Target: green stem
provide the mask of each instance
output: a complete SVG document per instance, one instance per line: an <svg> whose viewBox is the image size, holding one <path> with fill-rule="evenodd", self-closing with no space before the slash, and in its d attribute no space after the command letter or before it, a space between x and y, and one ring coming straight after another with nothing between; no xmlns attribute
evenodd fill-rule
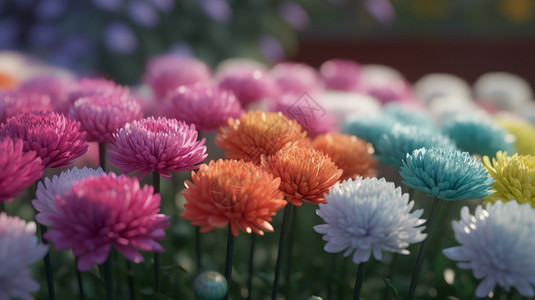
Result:
<svg viewBox="0 0 535 300"><path fill-rule="evenodd" d="M114 299L113 290L113 285L112 264L112 259L111 252L104 264L105 273L106 293L107 300L112 300Z"/></svg>
<svg viewBox="0 0 535 300"><path fill-rule="evenodd" d="M395 267L398 255L397 253L393 253L392 257L392 261L390 263L388 275L386 278L391 279L395 271ZM383 300L388 300L390 297L391 291L389 286L387 285L386 284L383 294Z"/></svg>
<svg viewBox="0 0 535 300"><path fill-rule="evenodd" d="M327 276L326 281L328 282L327 287L327 293L326 300L331 300L333 285L333 273L335 272L324 272ZM325 268L325 269L329 269L334 271L336 268L338 255L334 254L330 254L331 258L331 261L329 262L328 263L326 259L327 264Z"/></svg>
<svg viewBox="0 0 535 300"><path fill-rule="evenodd" d="M77 269L78 258L75 258L75 262L74 267L76 272L77 278L78 287L79 291L79 299L81 300L85 299L84 289L83 286L82 273Z"/></svg>
<svg viewBox="0 0 535 300"><path fill-rule="evenodd" d="M135 289L133 273L132 265L130 261L126 260L127 278L128 287L129 293L129 299L131 300L135 300Z"/></svg>
<svg viewBox="0 0 535 300"><path fill-rule="evenodd" d="M201 257L201 240L200 227L196 226L195 227L195 244L196 258L196 262L198 271L200 271L202 266Z"/></svg>
<svg viewBox="0 0 535 300"><path fill-rule="evenodd" d="M227 295L226 293L225 299L229 299L230 295L231 286L232 264L233 253L234 243L234 237L232 233L230 225L228 226L227 241L226 261L225 264L225 277L227 281L228 285Z"/></svg>
<svg viewBox="0 0 535 300"><path fill-rule="evenodd" d="M256 235L255 233L251 233L251 243L249 260L248 275L249 275L247 283L248 295L247 299L249 300L252 299L252 283L253 273L254 259L254 255Z"/></svg>
<svg viewBox="0 0 535 300"><path fill-rule="evenodd" d="M284 211L279 242L278 249L276 264L272 292L272 300L276 300L279 284L279 280L281 264L282 254L284 247L284 239L287 227L288 219L289 215L289 211L291 204L288 203L285 208Z"/></svg>
<svg viewBox="0 0 535 300"><path fill-rule="evenodd" d="M153 255L153 273L154 279L153 286L154 292L158 293L160 291L159 272L159 261L160 261L158 253L154 252ZM154 171L152 174L153 183L154 191L155 194L160 192L160 175L158 171Z"/></svg>
<svg viewBox="0 0 535 300"><path fill-rule="evenodd" d="M363 279L365 271L366 262L361 262L358 267L358 271L357 272L355 285L354 292L353 300L360 300L360 294L362 287Z"/></svg>
<svg viewBox="0 0 535 300"><path fill-rule="evenodd" d="M98 143L99 151L99 164L103 171L106 172L106 167L107 169L106 162L106 145L104 142L100 142Z"/></svg>
<svg viewBox="0 0 535 300"><path fill-rule="evenodd" d="M49 299L50 300L54 300L55 298L55 291L54 287L52 271L51 262L50 252L47 252L43 259L44 261L45 269L47 284ZM47 228L44 224L39 224L40 231L41 233L41 238L44 245L48 244L48 242L43 238L44 234L47 232Z"/></svg>
<svg viewBox="0 0 535 300"><path fill-rule="evenodd" d="M288 247L288 261L286 265L286 272L285 277L287 281L285 292L286 291L285 299L292 299L292 290L291 275L293 252L293 248L296 229L297 207L290 207L290 212L289 219L290 225Z"/></svg>
<svg viewBox="0 0 535 300"><path fill-rule="evenodd" d="M415 268L412 276L409 290L407 300L412 300L414 297L416 286L418 282L426 251L428 247L433 231L437 218L438 213L442 205L443 201L435 197L433 203L428 219L428 226L425 231L429 234L426 238L422 243L419 251Z"/></svg>

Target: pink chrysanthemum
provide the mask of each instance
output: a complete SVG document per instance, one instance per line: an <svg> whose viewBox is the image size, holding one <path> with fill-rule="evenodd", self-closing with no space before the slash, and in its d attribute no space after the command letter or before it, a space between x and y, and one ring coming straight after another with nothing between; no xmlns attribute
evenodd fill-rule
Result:
<svg viewBox="0 0 535 300"><path fill-rule="evenodd" d="M56 107L57 111L68 113L71 107L78 99L86 97L99 96L121 98L129 98L129 89L130 88L118 85L112 81L101 78L84 78L74 83L69 87L69 91L67 97L67 101L62 107Z"/></svg>
<svg viewBox="0 0 535 300"><path fill-rule="evenodd" d="M317 94L323 90L323 84L317 71L309 65L298 63L284 62L286 63L280 63L274 66L270 73L275 80L277 85L283 94L290 93L300 95L305 92L312 94Z"/></svg>
<svg viewBox="0 0 535 300"><path fill-rule="evenodd" d="M10 137L0 138L0 196L0 202L6 202L11 200L19 195L19 193L31 185L41 177L43 173L43 167L40 156L39 158L34 151L23 153L23 140L17 140L13 141Z"/></svg>
<svg viewBox="0 0 535 300"><path fill-rule="evenodd" d="M275 98L278 93L278 89L272 77L267 73L262 70L246 67L241 67L227 70L221 76L219 80L219 87L233 92L245 108L250 104L265 99L270 99Z"/></svg>
<svg viewBox="0 0 535 300"><path fill-rule="evenodd" d="M320 69L320 73L324 83L328 89L338 90L345 91L358 91L359 80L361 72L361 66L355 62L350 60L337 59L333 59L325 62L321 65Z"/></svg>
<svg viewBox="0 0 535 300"><path fill-rule="evenodd" d="M112 96L92 96L77 99L70 109L70 113L71 117L81 122L81 130L87 131L87 141L94 141L102 143L110 143L114 141L113 134L127 123L139 119L143 117L141 106L135 101L129 98L119 98Z"/></svg>
<svg viewBox="0 0 535 300"><path fill-rule="evenodd" d="M39 182L36 192L36 199L32 200L32 204L39 213L35 217L38 222L46 226L52 226L53 223L50 217L58 212L56 205L56 199L63 197L64 194L71 191L73 185L77 182L88 177L94 177L99 176L105 172L101 168L93 169L85 167L82 170L75 167L61 173L59 176L55 175L51 181L49 178L45 178L44 183Z"/></svg>
<svg viewBox="0 0 535 300"><path fill-rule="evenodd" d="M42 112L22 113L8 119L6 123L0 125L0 136L8 136L14 139L18 138L23 140L25 153L34 149L41 158L45 168L57 168L67 166L71 160L81 156L87 151L88 146L85 139L87 133L79 131L80 123L75 121L64 115L49 111Z"/></svg>
<svg viewBox="0 0 535 300"><path fill-rule="evenodd" d="M67 99L67 95L69 90L69 81L54 76L46 75L36 77L24 82L19 89L24 91L28 93L36 93L48 96L50 99L52 106L57 108L62 106L66 104Z"/></svg>
<svg viewBox="0 0 535 300"><path fill-rule="evenodd" d="M414 98L415 99L411 85L403 79L393 78L392 79L378 80L376 81L370 80L363 82L360 86L360 90L364 93L370 95L384 104L391 102L414 102Z"/></svg>
<svg viewBox="0 0 535 300"><path fill-rule="evenodd" d="M109 151L110 157L110 162L118 166L125 173L137 171L141 172L143 176L151 172L157 171L162 176L168 178L171 176L169 172L187 171L198 168L198 166L207 156L206 152L205 139L197 141L198 135L194 125L188 125L184 122L173 119L148 117L128 124L117 132L114 136L116 140L111 144L113 149Z"/></svg>
<svg viewBox="0 0 535 300"><path fill-rule="evenodd" d="M42 258L48 250L48 247L39 243L36 234L36 227L34 222L26 222L16 217L9 217L3 211L0 216L0 299L5 300L12 299L31 300L35 299L29 294L39 290L39 283L32 278L30 270L27 267Z"/></svg>
<svg viewBox="0 0 535 300"><path fill-rule="evenodd" d="M22 90L11 90L7 91L0 91L0 123L5 122L10 117L14 116L20 112L45 111L52 111L51 99L48 95L41 93L24 91Z"/></svg>
<svg viewBox="0 0 535 300"><path fill-rule="evenodd" d="M211 79L211 74L209 69L205 63L195 59L171 55L165 55L152 58L148 63L146 72L144 76L144 82L150 85L156 98L160 101L167 96L167 93L183 85L189 85L201 82L209 82Z"/></svg>
<svg viewBox="0 0 535 300"><path fill-rule="evenodd" d="M43 236L49 241L53 243L57 249L67 249L72 248L73 255L78 257L77 267L81 271L87 271L95 265L104 263L113 245L125 258L136 263L143 262L143 257L137 250L147 251L164 252L163 247L156 242L165 238L164 228L169 227L168 217L160 213L160 194L153 194L153 187L147 185L141 187L138 180L123 175L118 177L113 173L109 175L104 174L98 177L89 177L74 184L72 190L56 201L57 213L50 216L54 226Z"/></svg>
<svg viewBox="0 0 535 300"><path fill-rule="evenodd" d="M239 102L231 91L226 91L215 87L211 87L203 85L197 85L193 86L183 86L168 95L167 99L164 103L164 110L168 116L184 121L189 124L194 124L197 130L205 132L215 130L226 123L229 117L238 118L242 115L243 110Z"/></svg>

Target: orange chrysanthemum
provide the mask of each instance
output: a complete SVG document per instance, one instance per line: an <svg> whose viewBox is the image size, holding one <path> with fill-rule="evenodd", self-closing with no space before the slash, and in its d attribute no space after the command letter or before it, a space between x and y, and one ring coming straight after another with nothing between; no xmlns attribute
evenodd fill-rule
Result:
<svg viewBox="0 0 535 300"><path fill-rule="evenodd" d="M7 74L3 73L0 72L0 90L7 89L11 89L16 87L18 83L16 79L13 77Z"/></svg>
<svg viewBox="0 0 535 300"><path fill-rule="evenodd" d="M288 201L297 206L301 206L303 201L314 204L325 203L325 199L324 195L339 179L343 171L336 166L329 156L315 149L302 147L293 147L284 149L271 156L262 156L262 160L261 165L269 171L276 177L280 177L281 181L280 189L282 190Z"/></svg>
<svg viewBox="0 0 535 300"><path fill-rule="evenodd" d="M312 147L330 156L332 161L340 168L344 170L340 180L345 180L351 178L355 179L357 176L368 177L372 177L376 176L377 172L374 168L377 166L377 160L371 157L374 152L373 146L369 143L354 136L344 134L332 133L318 135L312 142Z"/></svg>
<svg viewBox="0 0 535 300"><path fill-rule="evenodd" d="M207 232L217 228L223 228L229 223L233 236L238 236L238 228L245 232L263 235L265 230L270 232L274 230L270 222L277 211L285 207L286 203L283 199L283 195L279 189L280 179L273 176L261 168L249 162L230 160L218 160L217 162L211 161L208 165L202 164L196 173L192 172L192 181L185 181L186 188L181 192L187 202L184 206L186 211L180 213L182 217L191 221L192 225L201 227L201 232Z"/></svg>
<svg viewBox="0 0 535 300"><path fill-rule="evenodd" d="M306 137L306 133L298 123L297 121L289 119L281 113L267 113L259 111L250 111L242 115L240 119L229 118L227 127L222 127L221 132L216 136L215 143L220 147L225 150L225 156L230 159L242 159L245 161L251 161L255 164L259 165L261 155L272 155L287 145L308 145L309 141Z"/></svg>

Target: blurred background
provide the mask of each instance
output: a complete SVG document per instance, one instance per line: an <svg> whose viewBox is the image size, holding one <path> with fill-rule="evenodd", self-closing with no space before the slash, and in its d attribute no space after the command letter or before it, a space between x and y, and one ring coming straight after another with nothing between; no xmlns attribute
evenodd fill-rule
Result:
<svg viewBox="0 0 535 300"><path fill-rule="evenodd" d="M535 45L534 0L317 0L313 1L237 0L0 0L0 50L18 50L31 54L51 64L85 73L95 72L124 84L134 84L139 82L148 58L158 54L171 53L197 57L213 66L224 59L232 57L248 57L270 63L286 60L304 62L316 67L330 58L351 59L363 64L383 64L399 69L411 83L431 72L455 73L471 83L483 73L491 71L506 71L520 75L535 86L535 73L531 64Z"/></svg>

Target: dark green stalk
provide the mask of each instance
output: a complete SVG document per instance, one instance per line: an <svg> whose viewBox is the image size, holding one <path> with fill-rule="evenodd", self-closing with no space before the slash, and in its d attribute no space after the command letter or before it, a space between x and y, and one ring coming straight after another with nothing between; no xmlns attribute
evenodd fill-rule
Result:
<svg viewBox="0 0 535 300"><path fill-rule="evenodd" d="M428 235L421 245L418 255L416 264L411 281L409 290L407 300L412 300L414 297L416 286L419 279L421 268L422 267L426 251L428 247L432 234L437 218L438 213L440 210L443 201L435 197L433 203L428 219L426 231Z"/></svg>
<svg viewBox="0 0 535 300"><path fill-rule="evenodd" d="M347 264L348 266L347 258L343 258L342 261L342 267L341 278L345 280L347 273ZM339 297L340 300L346 300L345 293L346 290L343 286L340 290Z"/></svg>
<svg viewBox="0 0 535 300"><path fill-rule="evenodd" d="M500 300L501 297L503 292L503 288L501 288L501 287L497 285L495 289L494 296L493 294L493 299Z"/></svg>
<svg viewBox="0 0 535 300"><path fill-rule="evenodd" d="M327 287L327 293L326 300L330 300L332 295L333 283L333 273L335 272L324 272L327 276L327 280L326 281L328 282ZM331 258L330 264L329 262L325 268L326 270L330 269L334 271L335 269L336 271L337 259L338 255L334 254L330 254Z"/></svg>
<svg viewBox="0 0 535 300"><path fill-rule="evenodd" d="M84 289L83 286L82 273L78 270L77 266L78 258L75 258L75 263L74 265L77 276L77 280L79 292L79 299L81 300L85 299Z"/></svg>
<svg viewBox="0 0 535 300"><path fill-rule="evenodd" d="M99 164L103 171L106 172L106 145L104 142L100 142L98 143L99 151Z"/></svg>
<svg viewBox="0 0 535 300"><path fill-rule="evenodd" d="M153 285L154 292L159 292L160 288L159 277L159 254L155 251L153 254L153 265L154 275L153 273L154 279L154 287ZM159 193L160 191L160 175L158 171L154 171L153 174L153 181L154 193Z"/></svg>
<svg viewBox="0 0 535 300"><path fill-rule="evenodd" d="M196 258L196 262L198 271L200 271L202 266L201 259L201 240L200 227L196 226L195 227L195 244Z"/></svg>
<svg viewBox="0 0 535 300"><path fill-rule="evenodd" d="M297 207L290 207L290 214L289 219L290 225L288 247L288 261L286 265L286 272L285 277L287 281L286 287L285 292L286 290L285 299L291 299L293 298L291 294L292 290L291 278L292 260L293 256L292 254L296 229Z"/></svg>
<svg viewBox="0 0 535 300"><path fill-rule="evenodd" d="M255 243L256 237L255 239L256 234L255 233L251 233L251 242L250 253L248 271L248 275L249 275L247 283L248 295L247 299L249 300L252 299L252 283L253 273L254 259Z"/></svg>
<svg viewBox="0 0 535 300"><path fill-rule="evenodd" d="M227 241L227 249L226 253L225 270L225 277L228 283L228 288L227 293L225 297L225 299L229 299L230 295L231 285L232 263L233 255L234 241L234 237L232 233L230 225L228 226Z"/></svg>
<svg viewBox="0 0 535 300"><path fill-rule="evenodd" d="M386 278L391 279L394 273L395 269L395 267L398 255L397 253L393 253L392 257L392 261L390 263L389 270L388 274ZM389 286L385 286L383 297L383 300L388 300L390 297L391 292Z"/></svg>
<svg viewBox="0 0 535 300"><path fill-rule="evenodd" d="M358 269L356 277L356 281L355 285L354 292L353 300L360 300L360 294L362 287L363 279L365 271L366 262L361 262L358 267Z"/></svg>
<svg viewBox="0 0 535 300"><path fill-rule="evenodd" d="M287 204L284 210L283 218L279 242L278 249L276 264L272 292L272 300L276 300L279 284L279 280L281 264L282 257L284 246L284 239L287 227L288 219L289 215L289 211L291 204Z"/></svg>
<svg viewBox="0 0 535 300"><path fill-rule="evenodd" d="M113 290L113 283L112 264L113 264L112 259L113 259L111 255L110 254L104 264L105 274L106 294L107 300L112 300L114 299Z"/></svg>
<svg viewBox="0 0 535 300"><path fill-rule="evenodd" d="M130 261L126 260L127 278L128 287L129 293L129 299L131 300L135 300L135 289L132 265Z"/></svg>
<svg viewBox="0 0 535 300"><path fill-rule="evenodd" d="M52 270L51 263L50 252L47 252L43 259L44 260L45 270L46 275L49 300L54 300L55 298L55 292L53 280ZM41 233L41 237L43 244L48 244L48 242L43 238L44 234L47 232L47 228L44 224L39 224L40 231Z"/></svg>

